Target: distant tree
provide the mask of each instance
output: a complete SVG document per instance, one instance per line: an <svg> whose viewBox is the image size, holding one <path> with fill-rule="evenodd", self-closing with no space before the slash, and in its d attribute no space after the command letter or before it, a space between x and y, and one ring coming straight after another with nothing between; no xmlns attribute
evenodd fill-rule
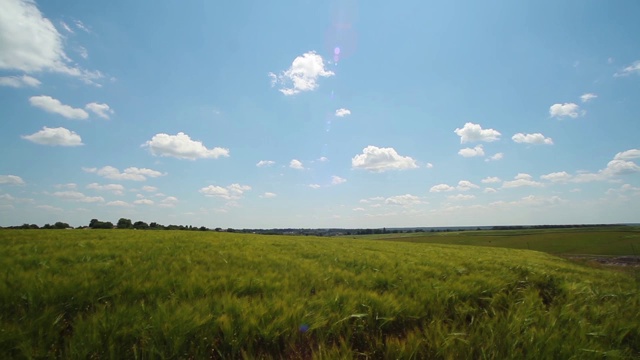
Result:
<svg viewBox="0 0 640 360"><path fill-rule="evenodd" d="M117 223L117 228L120 229L128 229L133 227L132 222L130 219L122 218L120 218Z"/></svg>
<svg viewBox="0 0 640 360"><path fill-rule="evenodd" d="M210 229L206 228L208 227L202 226L198 229L201 231L207 231Z"/></svg>
<svg viewBox="0 0 640 360"><path fill-rule="evenodd" d="M28 226L30 227L28 228L33 229L39 229L39 226L36 224L32 224Z"/></svg>
<svg viewBox="0 0 640 360"><path fill-rule="evenodd" d="M100 221L97 219L91 219L89 225L90 228L96 228L96 226Z"/></svg>
<svg viewBox="0 0 640 360"><path fill-rule="evenodd" d="M70 225L69 224L58 221L53 226L53 228L58 229L65 229L70 227Z"/></svg>
<svg viewBox="0 0 640 360"><path fill-rule="evenodd" d="M54 227L52 226L51 225L47 223L48 224L46 224L41 228L44 229L51 229Z"/></svg>
<svg viewBox="0 0 640 360"><path fill-rule="evenodd" d="M146 223L142 221L137 221L133 224L133 228L138 229L148 229L149 227L150 226Z"/></svg>
<svg viewBox="0 0 640 360"><path fill-rule="evenodd" d="M223 231L222 230L222 228L218 227L213 230L217 232Z"/></svg>

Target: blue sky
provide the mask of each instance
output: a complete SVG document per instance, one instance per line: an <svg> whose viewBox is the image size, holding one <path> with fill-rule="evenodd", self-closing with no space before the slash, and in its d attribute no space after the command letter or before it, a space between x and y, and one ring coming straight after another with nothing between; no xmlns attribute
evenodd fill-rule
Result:
<svg viewBox="0 0 640 360"><path fill-rule="evenodd" d="M244 228L301 227L376 227L640 222L640 34L640 2L569 1L408 2L336 0L332 1L130 2L0 0L0 226L65 221L75 226L88 224L92 218L116 222L120 217L166 224Z"/></svg>

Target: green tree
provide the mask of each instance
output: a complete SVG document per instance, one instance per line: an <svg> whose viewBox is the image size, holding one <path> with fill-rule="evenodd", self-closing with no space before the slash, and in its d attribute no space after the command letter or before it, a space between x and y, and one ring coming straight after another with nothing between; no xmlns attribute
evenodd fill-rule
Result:
<svg viewBox="0 0 640 360"><path fill-rule="evenodd" d="M120 229L128 229L133 227L132 222L130 219L122 218L120 218L117 223L117 228Z"/></svg>
<svg viewBox="0 0 640 360"><path fill-rule="evenodd" d="M142 221L137 221L133 224L133 228L138 229L148 229L149 227L150 226L146 223Z"/></svg>

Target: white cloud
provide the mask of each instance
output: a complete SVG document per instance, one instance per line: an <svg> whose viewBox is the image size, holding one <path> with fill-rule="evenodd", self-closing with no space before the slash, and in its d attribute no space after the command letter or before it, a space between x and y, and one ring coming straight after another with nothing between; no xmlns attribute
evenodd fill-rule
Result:
<svg viewBox="0 0 640 360"><path fill-rule="evenodd" d="M450 186L446 184L437 184L439 185L432 186L429 191L433 193L442 192L446 192L455 190L455 187Z"/></svg>
<svg viewBox="0 0 640 360"><path fill-rule="evenodd" d="M640 149L631 149L626 151L620 152L615 155L614 160L628 160L638 158L640 158Z"/></svg>
<svg viewBox="0 0 640 360"><path fill-rule="evenodd" d="M550 138L546 137L540 133L526 134L518 133L512 136L512 140L517 143L539 144L543 144L552 145L554 141Z"/></svg>
<svg viewBox="0 0 640 360"><path fill-rule="evenodd" d="M249 191L253 188L247 185L242 185L235 183L225 187L211 185L201 188L199 192L208 197L217 197L222 198L228 200L236 200L242 198L244 192Z"/></svg>
<svg viewBox="0 0 640 360"><path fill-rule="evenodd" d="M59 192L55 192L51 195L59 198L67 200L87 203L104 202L104 198L99 196L95 197L89 197L82 193L75 191L61 191Z"/></svg>
<svg viewBox="0 0 640 360"><path fill-rule="evenodd" d="M639 166L633 162L629 161L621 160L613 160L608 163L606 168L602 172L608 176L625 175L633 173L640 172L640 166Z"/></svg>
<svg viewBox="0 0 640 360"><path fill-rule="evenodd" d="M275 161L267 160L261 160L255 165L258 167L267 167L271 166L275 164Z"/></svg>
<svg viewBox="0 0 640 360"><path fill-rule="evenodd" d="M169 196L164 199L157 205L160 207L166 208L170 208L175 207L175 204L179 202L177 198L172 196Z"/></svg>
<svg viewBox="0 0 640 360"><path fill-rule="evenodd" d="M503 159L504 155L503 153L499 152L490 157L485 159L485 162L493 161L497 161Z"/></svg>
<svg viewBox="0 0 640 360"><path fill-rule="evenodd" d="M263 194L259 196L262 198L274 198L278 195L277 194L270 192L266 192Z"/></svg>
<svg viewBox="0 0 640 360"><path fill-rule="evenodd" d="M145 185L145 186L142 187L142 190L148 192L155 192L159 189L157 187Z"/></svg>
<svg viewBox="0 0 640 360"><path fill-rule="evenodd" d="M471 200L475 198L475 196L474 195L456 194L458 195L453 195L447 196L447 199L453 201L460 201Z"/></svg>
<svg viewBox="0 0 640 360"><path fill-rule="evenodd" d="M310 184L307 186L313 189L317 189L321 187L321 185L317 184Z"/></svg>
<svg viewBox="0 0 640 360"><path fill-rule="evenodd" d="M35 207L46 211L55 212L59 212L63 211L63 209L58 207L56 207L49 205L38 205Z"/></svg>
<svg viewBox="0 0 640 360"><path fill-rule="evenodd" d="M560 172L555 172L543 175L540 176L541 179L553 182L567 182L571 180L572 179L572 175L564 171Z"/></svg>
<svg viewBox="0 0 640 360"><path fill-rule="evenodd" d="M332 176L331 184L334 185L336 185L341 184L346 182L347 180L338 176L334 176L336 175Z"/></svg>
<svg viewBox="0 0 640 360"><path fill-rule="evenodd" d="M581 111L578 105L574 103L568 103L560 104L558 103L551 106L549 112L551 117L556 117L560 118L565 117L577 118L577 117L586 113L585 111Z"/></svg>
<svg viewBox="0 0 640 360"><path fill-rule="evenodd" d="M501 133L493 129L482 129L481 125L469 122L464 125L464 128L457 128L453 131L461 138L461 143L474 142L482 141L485 142L491 142L499 140Z"/></svg>
<svg viewBox="0 0 640 360"><path fill-rule="evenodd" d="M636 61L632 64L626 67L620 72L615 73L614 76L617 77L627 76L635 73L640 75L640 60Z"/></svg>
<svg viewBox="0 0 640 360"><path fill-rule="evenodd" d="M344 117L350 115L351 115L351 111L348 109L342 108L335 110L335 116L338 117Z"/></svg>
<svg viewBox="0 0 640 360"><path fill-rule="evenodd" d="M95 168L81 168L86 172L91 173L95 173L100 176L110 179L115 180L124 180L143 181L147 179L147 177L153 177L153 178L162 176L167 175L152 169L144 168L130 167L125 169L122 173L116 168L111 166L105 166L99 169Z"/></svg>
<svg viewBox="0 0 640 360"><path fill-rule="evenodd" d="M485 154L483 149L483 145L478 145L473 148L464 148L459 150L458 154L464 157L473 157L484 156Z"/></svg>
<svg viewBox="0 0 640 360"><path fill-rule="evenodd" d="M353 208L352 211L365 211L365 209L361 207L356 207L358 208Z"/></svg>
<svg viewBox="0 0 640 360"><path fill-rule="evenodd" d="M380 148L370 145L363 149L363 153L359 154L352 158L352 168L357 169L363 169L375 172L382 172L390 170L400 170L417 168L418 167L415 160L407 156L401 156L392 148Z"/></svg>
<svg viewBox="0 0 640 360"><path fill-rule="evenodd" d="M45 126L43 129L33 134L21 136L24 139L41 145L58 146L78 146L83 145L81 137L76 133L67 129L62 127L56 128L49 128Z"/></svg>
<svg viewBox="0 0 640 360"><path fill-rule="evenodd" d="M84 107L88 110L91 111L100 117L105 119L109 119L109 115L114 113L114 112L109 106L109 105L103 103L103 104L93 102L88 104Z"/></svg>
<svg viewBox="0 0 640 360"><path fill-rule="evenodd" d="M80 78L86 83L92 83L104 76L98 71L89 71L68 65L72 62L65 53L63 38L53 25L49 19L43 17L33 0L3 0L0 15L0 70L18 70L27 73L46 71L60 73Z"/></svg>
<svg viewBox="0 0 640 360"><path fill-rule="evenodd" d="M122 195L124 190L123 186L119 184L111 184L101 185L97 183L91 183L86 186L87 189L91 189L101 191L109 191L117 195Z"/></svg>
<svg viewBox="0 0 640 360"><path fill-rule="evenodd" d="M421 204L422 202L418 196L416 196L409 194L404 194L406 195L401 195L389 197L390 198L385 199L385 204L392 205L409 206L414 205Z"/></svg>
<svg viewBox="0 0 640 360"><path fill-rule="evenodd" d="M55 188L62 189L75 189L77 188L77 184L73 183L68 183L66 184L58 184L54 185Z"/></svg>
<svg viewBox="0 0 640 360"><path fill-rule="evenodd" d="M46 95L42 95L40 96L34 96L28 99L31 105L42 109L48 112L52 113L56 113L66 118L71 119L87 119L89 115L86 111L80 108L74 108L68 105L64 105L58 100Z"/></svg>
<svg viewBox="0 0 640 360"><path fill-rule="evenodd" d="M60 25L69 33L73 34L74 32L69 26L66 22L62 21L60 21Z"/></svg>
<svg viewBox="0 0 640 360"><path fill-rule="evenodd" d="M81 57L85 59L88 59L89 55L87 49L81 46L78 46L76 50Z"/></svg>
<svg viewBox="0 0 640 360"><path fill-rule="evenodd" d="M501 182L501 179L497 177L488 177L483 179L482 178L481 182L486 184L489 183L497 183Z"/></svg>
<svg viewBox="0 0 640 360"><path fill-rule="evenodd" d="M0 175L0 185L8 184L9 185L25 185L25 184L24 180L20 177L15 175Z"/></svg>
<svg viewBox="0 0 640 360"><path fill-rule="evenodd" d="M290 68L278 75L269 72L272 86L279 84L282 86L279 91L286 95L293 95L302 92L315 90L318 86L317 81L319 77L329 77L335 75L335 73L325 68L324 62L321 56L316 54L313 50L295 58Z"/></svg>
<svg viewBox="0 0 640 360"><path fill-rule="evenodd" d="M217 147L211 149L207 149L202 142L193 140L186 134L180 132L175 135L170 135L163 133L159 133L153 136L151 140L142 145L142 147L148 147L150 151L153 155L165 157L174 157L180 159L194 160L200 158L211 158L216 159L221 156L225 157L229 157L229 149Z"/></svg>
<svg viewBox="0 0 640 360"><path fill-rule="evenodd" d="M582 95L581 94L580 98L583 103L585 103L589 101L598 97L596 94L592 93L586 93Z"/></svg>
<svg viewBox="0 0 640 360"><path fill-rule="evenodd" d="M87 33L91 33L90 29L81 21L79 20L75 20L74 23L76 27L77 28Z"/></svg>
<svg viewBox="0 0 640 360"><path fill-rule="evenodd" d="M322 162L326 162L330 160L326 157L322 156L323 157L321 157L316 161Z"/></svg>
<svg viewBox="0 0 640 360"><path fill-rule="evenodd" d="M135 200L133 203L137 205L153 205L154 203L155 202L149 199L137 199L139 200Z"/></svg>
<svg viewBox="0 0 640 360"><path fill-rule="evenodd" d="M304 168L302 162L296 159L292 159L290 162L289 167L295 169L299 170L303 170Z"/></svg>
<svg viewBox="0 0 640 360"><path fill-rule="evenodd" d="M42 83L37 79L27 75L23 75L21 76L16 76L0 77L0 86L7 86L16 88L20 88L28 86L31 87L37 87Z"/></svg>
<svg viewBox="0 0 640 360"><path fill-rule="evenodd" d="M469 181L465 180L462 180L458 182L457 190L462 191L466 191L479 188L479 186Z"/></svg>
<svg viewBox="0 0 640 360"><path fill-rule="evenodd" d="M518 173L512 181L504 181L502 185L503 188L512 188L525 186L538 187L542 187L543 185L542 183L534 181L532 176L528 174L524 173Z"/></svg>
<svg viewBox="0 0 640 360"><path fill-rule="evenodd" d="M483 190L483 193L496 193L497 191L497 190L491 187L488 187Z"/></svg>
<svg viewBox="0 0 640 360"><path fill-rule="evenodd" d="M430 169L434 167L435 166L431 163L427 163L426 165L427 166L425 167Z"/></svg>
<svg viewBox="0 0 640 360"><path fill-rule="evenodd" d="M121 200L116 200L118 201L113 201L106 203L106 206L123 207L132 207L132 205L126 202Z"/></svg>

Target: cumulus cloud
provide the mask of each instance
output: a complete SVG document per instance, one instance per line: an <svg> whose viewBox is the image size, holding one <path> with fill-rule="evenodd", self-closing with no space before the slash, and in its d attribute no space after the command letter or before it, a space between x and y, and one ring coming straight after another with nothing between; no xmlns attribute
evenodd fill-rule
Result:
<svg viewBox="0 0 640 360"><path fill-rule="evenodd" d="M351 111L348 109L342 108L335 110L335 116L338 117L344 117L350 115L351 115Z"/></svg>
<svg viewBox="0 0 640 360"><path fill-rule="evenodd" d="M427 163L426 165L427 166L425 167L430 169L434 167L435 166L431 163Z"/></svg>
<svg viewBox="0 0 640 360"><path fill-rule="evenodd" d="M592 93L586 93L582 95L581 94L580 98L583 103L585 103L598 97L596 94Z"/></svg>
<svg viewBox="0 0 640 360"><path fill-rule="evenodd" d="M489 183L497 183L501 182L501 179L497 177L487 177L483 179L482 178L481 182L486 184Z"/></svg>
<svg viewBox="0 0 640 360"><path fill-rule="evenodd" d="M42 83L37 79L27 75L23 75L21 76L14 76L0 77L0 86L5 86L17 88L28 87L37 87Z"/></svg>
<svg viewBox="0 0 640 360"><path fill-rule="evenodd" d="M632 64L626 67L622 70L620 72L616 72L613 76L618 77L628 76L633 74L637 74L640 75L640 60L639 60L637 61L636 61Z"/></svg>
<svg viewBox="0 0 640 360"><path fill-rule="evenodd" d="M109 191L117 195L122 195L124 190L123 186L119 184L111 184L101 185L97 183L91 183L86 186L87 189L91 189L101 191Z"/></svg>
<svg viewBox="0 0 640 360"><path fill-rule="evenodd" d="M574 103L563 103L565 104L556 103L551 106L549 112L551 117L561 118L566 117L577 118L577 117L586 113L585 111L581 111L578 105Z"/></svg>
<svg viewBox="0 0 640 360"><path fill-rule="evenodd" d="M163 133L159 133L153 136L152 139L143 144L142 147L147 147L153 155L158 156L192 160L203 158L211 158L216 159L221 156L224 157L229 157L229 149L217 147L210 149L206 148L201 141L192 140L189 135L180 132L175 135L170 135Z"/></svg>
<svg viewBox="0 0 640 360"><path fill-rule="evenodd" d="M334 185L336 185L341 184L346 182L347 180L338 176L334 176L336 175L332 176L331 184Z"/></svg>
<svg viewBox="0 0 640 360"><path fill-rule="evenodd" d="M70 75L81 79L86 83L92 83L104 76L98 71L88 71L71 65L72 61L65 53L63 37L56 29L49 19L45 18L32 0L4 0L0 14L0 70L19 71L29 73L47 71Z"/></svg>
<svg viewBox="0 0 640 360"><path fill-rule="evenodd" d="M626 151L620 152L615 155L614 160L629 160L637 158L640 158L640 149L631 149Z"/></svg>
<svg viewBox="0 0 640 360"><path fill-rule="evenodd" d="M289 167L295 169L299 170L303 170L304 168L302 162L296 159L292 159L290 162Z"/></svg>
<svg viewBox="0 0 640 360"><path fill-rule="evenodd" d="M471 200L475 198L475 196L474 195L458 194L457 195L453 195L447 196L447 199L453 201L460 201Z"/></svg>
<svg viewBox="0 0 640 360"><path fill-rule="evenodd" d="M267 167L271 166L275 164L275 161L267 160L261 160L255 165L258 167Z"/></svg>
<svg viewBox="0 0 640 360"><path fill-rule="evenodd" d="M137 205L153 205L154 203L154 201L149 199L137 199L139 200L135 200L133 203Z"/></svg>
<svg viewBox="0 0 640 360"><path fill-rule="evenodd" d="M461 128L457 128L453 131L461 138L461 143L474 142L491 142L499 140L501 133L493 129L482 129L481 125L468 122Z"/></svg>
<svg viewBox="0 0 640 360"><path fill-rule="evenodd" d="M278 195L272 192L266 192L263 194L259 196L262 198L274 198Z"/></svg>
<svg viewBox="0 0 640 360"><path fill-rule="evenodd" d="M466 191L479 188L479 186L469 181L465 180L460 180L462 181L459 181L457 186L457 190L462 191Z"/></svg>
<svg viewBox="0 0 640 360"><path fill-rule="evenodd" d="M104 198L99 196L95 197L89 197L82 193L75 191L58 191L60 192L55 192L51 195L65 200L88 203L104 202Z"/></svg>
<svg viewBox="0 0 640 360"><path fill-rule="evenodd" d="M157 187L151 186L150 186L147 185L142 187L142 190L148 192L155 192L159 189Z"/></svg>
<svg viewBox="0 0 640 360"><path fill-rule="evenodd" d="M123 207L132 207L132 205L126 202L121 200L116 200L118 201L111 201L107 203L106 202L106 206Z"/></svg>
<svg viewBox="0 0 640 360"><path fill-rule="evenodd" d="M464 148L459 150L458 154L464 157L475 157L484 156L485 154L483 149L483 145L478 145L473 148Z"/></svg>
<svg viewBox="0 0 640 360"><path fill-rule="evenodd" d="M503 188L513 188L526 186L535 187L541 187L544 185L541 183L533 180L533 178L531 175L524 173L518 173L514 178L514 180L508 181L504 181L502 185Z"/></svg>
<svg viewBox="0 0 640 360"><path fill-rule="evenodd" d="M81 137L76 133L67 129L62 127L56 128L49 128L45 126L42 130L30 135L25 135L21 137L24 139L41 145L56 146L65 146L70 147L83 145Z"/></svg>
<svg viewBox="0 0 640 360"><path fill-rule="evenodd" d="M109 105L103 103L101 104L93 102L86 105L85 108L86 109L92 112L98 116L105 119L109 119L111 114L115 113L114 112L109 106Z"/></svg>
<svg viewBox="0 0 640 360"><path fill-rule="evenodd" d="M491 187L488 187L483 190L483 193L496 193L497 191L497 190Z"/></svg>
<svg viewBox="0 0 640 360"><path fill-rule="evenodd" d="M629 161L621 160L613 160L608 163L606 169L602 170L605 175L609 176L626 175L638 172L640 171L640 166L639 166L633 162Z"/></svg>
<svg viewBox="0 0 640 360"><path fill-rule="evenodd" d="M36 208L41 209L46 211L55 212L59 212L63 211L63 209L58 207L56 207L49 205L37 205Z"/></svg>
<svg viewBox="0 0 640 360"><path fill-rule="evenodd" d="M547 137L540 133L526 134L518 133L512 136L512 140L517 143L538 144L543 144L552 145L553 141L551 138Z"/></svg>
<svg viewBox="0 0 640 360"><path fill-rule="evenodd" d="M493 161L497 161L503 159L504 155L504 154L500 152L498 153L497 153L488 158L485 159L485 162Z"/></svg>
<svg viewBox="0 0 640 360"><path fill-rule="evenodd" d="M417 168L418 167L415 160L407 156L401 156L392 148L381 148L370 145L363 149L362 155L361 153L352 158L352 168L357 169L363 169L374 172L382 172L392 170L400 170Z"/></svg>
<svg viewBox="0 0 640 360"><path fill-rule="evenodd" d="M8 184L9 185L25 185L25 184L24 180L20 177L15 175L0 175L0 185Z"/></svg>
<svg viewBox="0 0 640 360"><path fill-rule="evenodd" d="M432 186L429 191L433 193L444 192L452 191L456 188L446 184L437 184L439 185Z"/></svg>
<svg viewBox="0 0 640 360"><path fill-rule="evenodd" d="M165 208L170 208L175 207L175 206L179 201L176 197L172 196L169 196L160 201L161 202L157 205L160 207Z"/></svg>
<svg viewBox="0 0 640 360"><path fill-rule="evenodd" d="M385 204L392 205L408 206L420 204L422 203L422 200L417 196L409 194L405 194L403 195L399 195L390 197L385 199Z"/></svg>
<svg viewBox="0 0 640 360"><path fill-rule="evenodd" d="M228 200L236 200L242 198L244 192L249 191L252 189L250 186L235 183L228 186L224 187L214 185L210 185L206 187L200 188L199 192L208 197L217 197L222 198Z"/></svg>
<svg viewBox="0 0 640 360"><path fill-rule="evenodd" d="M110 166L105 166L102 168L81 168L86 172L90 173L94 173L98 175L109 179L116 180L122 180L145 181L149 177L153 178L162 176L167 175L158 171L146 168L128 167L121 173L117 168Z"/></svg>
<svg viewBox="0 0 640 360"><path fill-rule="evenodd" d="M553 182L567 182L571 180L572 179L572 175L564 171L560 172L555 172L543 175L540 176L541 179Z"/></svg>
<svg viewBox="0 0 640 360"><path fill-rule="evenodd" d="M87 119L89 115L86 111L80 108L74 108L68 105L63 104L58 100L49 96L43 95L39 96L35 96L28 98L31 105L42 109L46 111L51 113L55 113L61 115L66 118L71 119Z"/></svg>
<svg viewBox="0 0 640 360"><path fill-rule="evenodd" d="M268 74L271 80L272 86L281 85L279 91L286 95L293 95L302 92L315 90L318 86L317 80L321 77L329 77L336 74L332 71L325 69L325 65L321 56L312 51L310 51L294 59L290 68L277 75L273 73Z"/></svg>
<svg viewBox="0 0 640 360"><path fill-rule="evenodd" d="M317 189L321 187L321 185L317 184L310 184L307 186L313 189Z"/></svg>

